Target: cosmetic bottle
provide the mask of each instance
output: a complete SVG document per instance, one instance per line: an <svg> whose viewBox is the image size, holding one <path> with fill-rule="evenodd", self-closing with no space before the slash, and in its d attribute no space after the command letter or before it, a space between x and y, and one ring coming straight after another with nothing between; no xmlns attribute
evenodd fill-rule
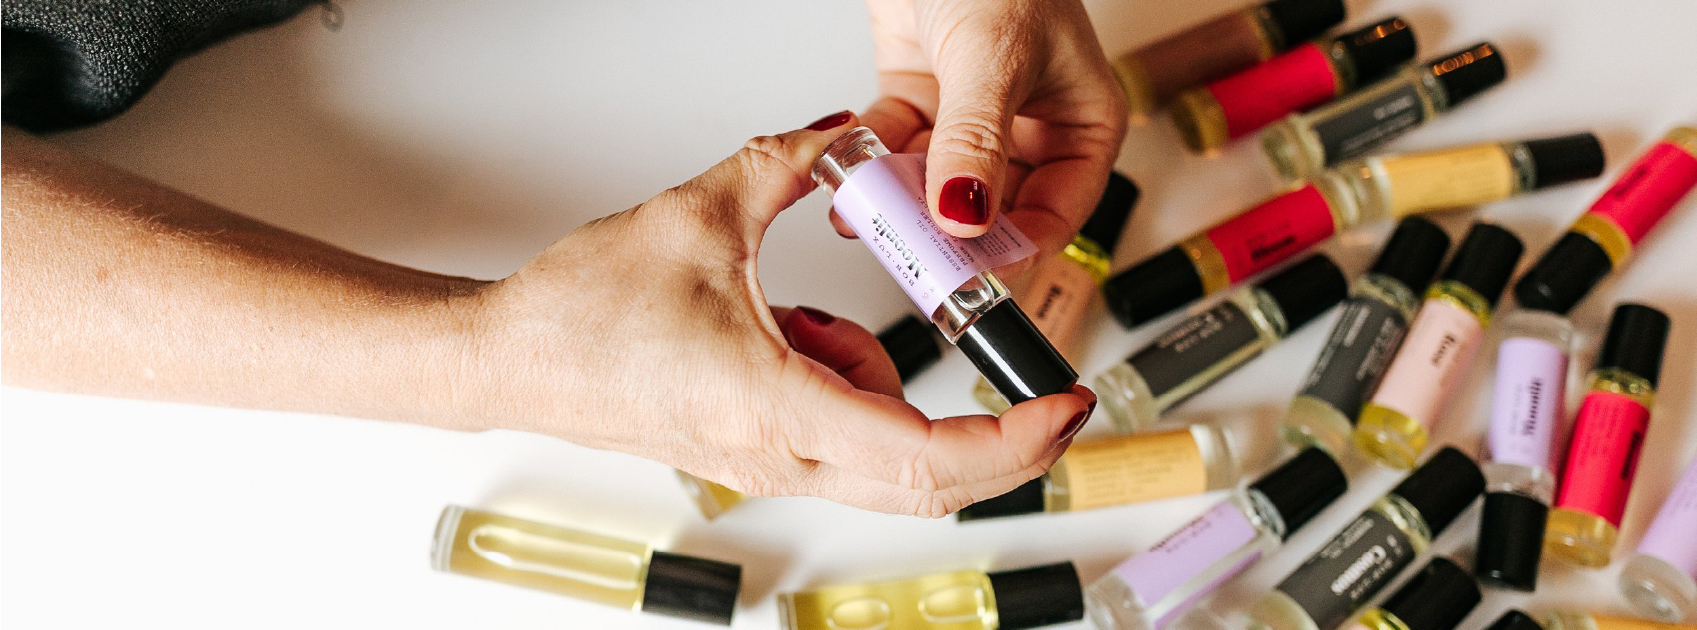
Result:
<svg viewBox="0 0 1697 630"><path fill-rule="evenodd" d="M1112 60L1111 65L1128 99L1134 120L1143 120L1155 109L1189 88L1205 84L1270 58L1288 47L1316 37L1343 21L1346 9L1342 0L1273 0L1221 15L1168 36Z"/></svg>
<svg viewBox="0 0 1697 630"><path fill-rule="evenodd" d="M1347 491L1347 480L1341 468L1328 454L1317 449L1305 449L1277 468L1243 488L1150 548L1118 565L1086 589L1086 611L1097 630L1186 630L1186 625L1174 625L1194 604L1262 558L1275 553L1291 535Z"/></svg>
<svg viewBox="0 0 1697 630"><path fill-rule="evenodd" d="M1389 583L1430 545L1431 541L1482 493L1484 480L1476 464L1462 452L1448 447L1441 449L1391 491L1356 518L1249 610L1251 630L1331 630L1338 627Z"/></svg>
<svg viewBox="0 0 1697 630"><path fill-rule="evenodd" d="M1687 467L1638 545L1636 552L1628 560L1620 578L1620 590L1638 612L1663 621L1678 622L1697 618L1697 458Z"/></svg>
<svg viewBox="0 0 1697 630"><path fill-rule="evenodd" d="M1486 630L1545 630L1533 617L1518 609L1510 609L1494 621Z"/></svg>
<svg viewBox="0 0 1697 630"><path fill-rule="evenodd" d="M1337 37L1304 43L1256 65L1179 95L1171 110L1173 121L1186 145L1194 151L1205 152L1217 149L1228 141L1242 137L1289 114L1309 110L1412 61L1417 48L1412 28L1400 17L1392 17Z"/></svg>
<svg viewBox="0 0 1697 630"><path fill-rule="evenodd" d="M1599 568L1609 563L1647 429L1670 323L1665 313L1647 306L1627 303L1616 307L1595 368L1589 376L1589 388L1576 415L1565 467L1544 540L1544 552L1586 567Z"/></svg>
<svg viewBox="0 0 1697 630"><path fill-rule="evenodd" d="M1093 388L1121 434L1141 431L1157 422L1162 413L1214 383L1341 301L1348 293L1348 283L1342 271L1325 255L1316 254L1264 280L1260 284L1240 289L1215 306L1186 319L1122 362L1096 378Z"/></svg>
<svg viewBox="0 0 1697 630"><path fill-rule="evenodd" d="M1475 223L1438 281L1430 287L1401 348L1391 362L1380 385L1360 413L1353 437L1359 450L1380 463L1402 469L1410 468L1426 446L1430 432L1477 350L1494 309L1523 251L1520 240L1505 229L1489 223Z"/></svg>
<svg viewBox="0 0 1697 630"><path fill-rule="evenodd" d="M655 550L646 544L450 505L442 513L435 532L431 558L434 569L560 594L606 605L730 626L739 589L742 568L738 565Z"/></svg>
<svg viewBox="0 0 1697 630"><path fill-rule="evenodd" d="M1433 60L1409 66L1350 95L1306 113L1294 114L1266 128L1262 134L1263 150L1277 173L1288 181L1301 180L1323 168L1363 154L1449 110L1504 80L1507 71L1500 52L1492 43L1482 42Z"/></svg>
<svg viewBox="0 0 1697 630"><path fill-rule="evenodd" d="M1286 441L1297 447L1318 446L1340 456L1348 449L1355 419L1367 397L1371 396L1401 343L1420 301L1417 287L1430 285L1449 247L1450 239L1440 227L1420 217L1403 218L1368 273L1355 280L1338 318L1302 386L1288 409L1280 432Z"/></svg>
<svg viewBox="0 0 1697 630"><path fill-rule="evenodd" d="M1212 425L1197 424L1169 431L1134 434L1072 444L1047 473L1007 493L966 506L957 513L961 522L1037 513L1077 511L1193 495L1228 487L1237 482L1241 472L1226 434Z"/></svg>
<svg viewBox="0 0 1697 630"><path fill-rule="evenodd" d="M1343 163L1332 169L1346 179L1363 216L1404 216L1411 213L1475 206L1556 185L1600 176L1604 168L1604 151L1596 136L1589 132L1520 141L1480 143L1430 151L1364 158Z"/></svg>
<svg viewBox="0 0 1697 630"><path fill-rule="evenodd" d="M1113 253L1120 239L1126 221L1140 194L1135 184L1119 173L1110 173L1109 182L1094 212L1068 246L1059 253L1038 263L1030 273L1028 283L1016 292L1016 300L1032 309L1030 313L1033 323L1069 361L1075 360L1081 329L1091 301L1108 275ZM974 398L997 415L1010 406L987 380L980 378L973 390Z"/></svg>
<svg viewBox="0 0 1697 630"><path fill-rule="evenodd" d="M900 380L904 383L939 361L942 356L942 346L934 326L912 314L902 317L877 333L876 337L880 345L892 359ZM712 520L747 499L748 495L679 470L675 473L703 516L708 520Z"/></svg>
<svg viewBox="0 0 1697 630"><path fill-rule="evenodd" d="M1480 602L1482 595L1478 584L1466 570L1450 559L1439 556L1432 558L1426 566L1415 574L1379 606L1366 611L1350 626L1350 630L1454 630Z"/></svg>
<svg viewBox="0 0 1697 630"><path fill-rule="evenodd" d="M779 595L778 601L784 630L837 630L860 629L906 630L1020 630L1081 620L1084 604L1077 572L1071 561L1022 569L988 573L971 569L879 583L828 586L816 590Z"/></svg>
<svg viewBox="0 0 1697 630"><path fill-rule="evenodd" d="M1565 611L1554 611L1542 615L1540 619L1542 630L1691 630L1697 626L1690 624L1666 623L1643 619L1588 613Z"/></svg>
<svg viewBox="0 0 1697 630"><path fill-rule="evenodd" d="M942 232L931 218L925 204L923 155L891 155L869 128L853 129L831 143L814 163L813 177L832 197L834 209L949 342L958 346L1004 398L1014 404L1046 395L1067 392L1077 379L1076 373L1008 295L1006 288L989 269L1020 260L1036 250L1007 220L994 224L986 235L964 240Z"/></svg>
<svg viewBox="0 0 1697 630"><path fill-rule="evenodd" d="M1556 311L1552 304L1575 303L1612 270L1624 263L1636 246L1697 184L1697 127L1676 127L1635 161L1615 181L1516 284L1515 293L1518 302L1524 307Z"/></svg>

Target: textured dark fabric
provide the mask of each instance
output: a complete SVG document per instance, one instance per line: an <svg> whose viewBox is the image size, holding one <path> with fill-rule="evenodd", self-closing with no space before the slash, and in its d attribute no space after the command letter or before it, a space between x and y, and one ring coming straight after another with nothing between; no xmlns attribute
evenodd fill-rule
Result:
<svg viewBox="0 0 1697 630"><path fill-rule="evenodd" d="M295 15L316 0L9 0L3 4L3 102L0 107L5 122L35 131L49 131L89 125L122 113L140 99L176 61L230 36L279 22Z"/></svg>

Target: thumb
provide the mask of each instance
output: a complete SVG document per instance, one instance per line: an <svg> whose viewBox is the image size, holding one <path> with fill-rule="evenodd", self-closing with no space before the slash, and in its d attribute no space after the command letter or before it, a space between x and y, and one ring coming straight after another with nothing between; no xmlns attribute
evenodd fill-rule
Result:
<svg viewBox="0 0 1697 630"><path fill-rule="evenodd" d="M998 203L1004 171L1007 164L1007 147L1014 111L1010 79L1003 74L960 68L968 72L939 73L939 105L937 119L927 152L927 192L934 219L945 232L958 237L969 238L984 234L993 220Z"/></svg>

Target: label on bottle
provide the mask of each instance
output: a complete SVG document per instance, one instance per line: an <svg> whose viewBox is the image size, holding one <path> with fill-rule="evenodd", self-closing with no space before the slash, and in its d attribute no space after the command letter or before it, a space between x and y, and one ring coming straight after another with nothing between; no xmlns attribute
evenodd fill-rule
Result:
<svg viewBox="0 0 1697 630"><path fill-rule="evenodd" d="M1697 186L1697 159L1672 142L1662 141L1652 147L1628 168L1590 208L1589 212L1607 219L1619 227L1634 246L1690 191Z"/></svg>
<svg viewBox="0 0 1697 630"><path fill-rule="evenodd" d="M1207 467L1195 438L1188 428L1168 432L1136 434L1073 444L1066 453L1066 484L1071 510L1083 510L1198 494L1207 490Z"/></svg>
<svg viewBox="0 0 1697 630"><path fill-rule="evenodd" d="M1156 627L1163 626L1212 590L1213 586L1239 573L1261 557L1258 551L1228 567L1216 566L1255 540L1259 533L1239 507L1228 501L1215 506L1144 552L1133 556L1113 570L1129 587L1146 614L1160 614ZM1195 581L1222 568L1226 569L1204 585L1196 585ZM1187 585L1192 585L1193 589L1179 590Z"/></svg>
<svg viewBox="0 0 1697 630"><path fill-rule="evenodd" d="M1230 281L1235 283L1287 259L1319 243L1334 234L1336 227L1329 203L1314 185L1308 186L1273 198L1207 231L1207 237L1221 255Z"/></svg>
<svg viewBox="0 0 1697 630"><path fill-rule="evenodd" d="M1445 299L1427 299L1419 311L1401 348L1387 370L1383 381L1373 395L1372 403L1397 411L1430 429L1456 388L1478 346L1484 328L1473 313Z"/></svg>
<svg viewBox="0 0 1697 630"><path fill-rule="evenodd" d="M1566 467L1555 507L1592 514L1619 527L1635 473L1650 415L1649 410L1630 396L1606 391L1593 390L1586 395L1577 414Z"/></svg>
<svg viewBox="0 0 1697 630"><path fill-rule="evenodd" d="M1530 337L1516 337L1504 340L1499 346L1490 422L1487 438L1488 459L1494 462L1551 470L1551 450L1558 421L1564 417L1565 387L1568 358L1565 349L1544 340Z"/></svg>
<svg viewBox="0 0 1697 630"><path fill-rule="evenodd" d="M1310 109L1326 102L1336 95L1338 88L1327 53L1317 43L1306 43L1256 66L1212 83L1207 88L1222 108L1229 138L1242 137L1289 114Z"/></svg>
<svg viewBox="0 0 1697 630"><path fill-rule="evenodd" d="M1337 628L1395 577L1417 555L1407 536L1387 517L1375 510L1369 510L1359 516L1275 588L1289 597L1321 628Z"/></svg>
<svg viewBox="0 0 1697 630"><path fill-rule="evenodd" d="M1370 98L1353 103L1351 108L1335 112L1331 117L1313 122L1312 127L1324 151L1325 164L1329 166L1341 160L1358 156L1416 126L1425 121L1425 111L1417 87L1408 81L1392 88L1379 91Z"/></svg>
<svg viewBox="0 0 1697 630"><path fill-rule="evenodd" d="M1031 273L1031 281L1019 291L1017 301L1026 311L1035 326L1069 361L1075 354L1079 329L1091 299L1098 287L1095 279L1085 267L1061 253L1038 263Z"/></svg>
<svg viewBox="0 0 1697 630"><path fill-rule="evenodd" d="M1518 178L1509 155L1499 144L1482 144L1447 150L1386 157L1380 160L1390 193L1390 211L1395 216L1427 211L1477 205L1506 198L1513 194Z"/></svg>
<svg viewBox="0 0 1697 630"><path fill-rule="evenodd" d="M979 273L1023 259L1036 252L1036 247L1008 221L997 221L984 236L971 239L954 238L938 228L928 212L925 200L925 164L921 154L890 154L860 166L837 190L832 200L837 213L845 221L923 313L930 316L951 293Z"/></svg>
<svg viewBox="0 0 1697 630"><path fill-rule="evenodd" d="M1399 309L1380 300L1358 294L1346 300L1338 321L1331 331L1299 394L1322 401L1354 423L1366 397L1374 391L1401 344L1409 324Z"/></svg>
<svg viewBox="0 0 1697 630"><path fill-rule="evenodd" d="M1697 580L1697 458L1687 466L1680 479L1662 506L1637 548L1638 552L1659 558Z"/></svg>
<svg viewBox="0 0 1697 630"><path fill-rule="evenodd" d="M1128 362L1145 381L1153 398L1158 399L1192 379L1248 348L1253 348L1259 339L1259 332L1250 317L1235 303L1227 300L1208 310L1188 318L1130 358ZM1245 360L1259 353L1259 348L1237 360ZM1169 402L1168 406L1179 404L1180 399Z"/></svg>

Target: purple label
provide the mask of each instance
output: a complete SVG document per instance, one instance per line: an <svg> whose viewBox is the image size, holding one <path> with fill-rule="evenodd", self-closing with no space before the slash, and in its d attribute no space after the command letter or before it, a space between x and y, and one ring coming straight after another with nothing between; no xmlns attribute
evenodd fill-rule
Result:
<svg viewBox="0 0 1697 630"><path fill-rule="evenodd" d="M1687 467L1639 544L1637 551L1662 559L1685 573L1697 579L1697 460L1693 460Z"/></svg>
<svg viewBox="0 0 1697 630"><path fill-rule="evenodd" d="M1258 532L1236 504L1228 501L1215 506L1145 552L1134 556L1113 569L1130 586L1145 611L1162 613L1157 626L1165 625L1216 586L1239 573L1260 557L1260 552L1252 553L1194 592L1187 595L1179 602L1168 604L1163 601L1181 587L1214 569L1216 565L1255 540Z"/></svg>
<svg viewBox="0 0 1697 630"><path fill-rule="evenodd" d="M978 273L1023 259L1036 252L1036 247L1007 221L996 222L984 236L971 239L954 238L938 228L928 212L924 198L925 166L922 154L888 154L861 166L837 189L833 199L835 210L872 252L918 308L929 317L948 295Z"/></svg>
<svg viewBox="0 0 1697 630"><path fill-rule="evenodd" d="M1568 357L1563 348L1536 338L1517 337L1504 340L1500 345L1487 446L1490 461L1551 470L1551 454L1556 424L1562 416Z"/></svg>

